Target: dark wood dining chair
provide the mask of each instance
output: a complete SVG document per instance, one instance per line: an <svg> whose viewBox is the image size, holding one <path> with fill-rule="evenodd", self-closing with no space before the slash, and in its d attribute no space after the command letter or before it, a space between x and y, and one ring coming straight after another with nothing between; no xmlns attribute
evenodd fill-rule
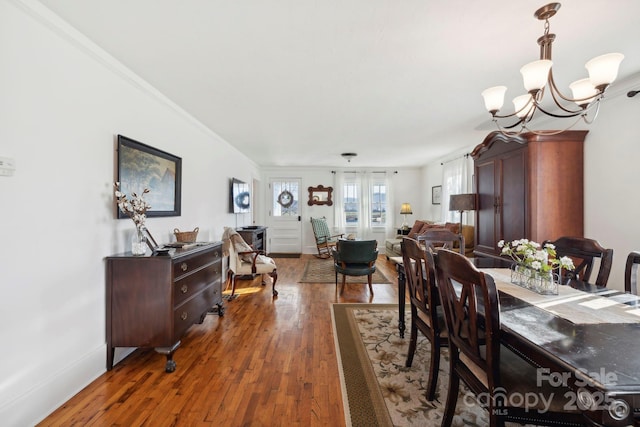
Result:
<svg viewBox="0 0 640 427"><path fill-rule="evenodd" d="M573 259L575 267L574 271L562 270L562 283L575 279L585 282L590 282L592 272L595 258L600 258L600 264L595 284L596 286L606 287L612 266L613 254L613 249L606 249L594 239L579 237L563 236L554 241L545 241L543 244L551 243L555 246L558 257L567 256Z"/></svg>
<svg viewBox="0 0 640 427"><path fill-rule="evenodd" d="M405 367L411 367L417 344L417 335L419 330L429 341L431 349L431 357L428 370L429 376L426 392L426 399L430 401L434 400L440 363L440 347L449 345L443 318L439 309L439 296L436 285L435 272L433 264L433 258L429 256L429 252L424 250L416 240L405 236L401 243L401 247L407 287L409 291L411 314L411 327L409 347Z"/></svg>
<svg viewBox="0 0 640 427"><path fill-rule="evenodd" d="M638 296L638 291L637 287L638 281L638 268L640 268L640 252L636 251L631 251L627 258L625 270L625 291L633 294Z"/></svg>
<svg viewBox="0 0 640 427"><path fill-rule="evenodd" d="M458 253L445 249L441 249L434 254L438 287L444 312L449 341L449 359L450 367L449 388L442 425L447 426L451 425L458 398L460 380L475 394L479 404L488 410L490 426L501 426L507 421L525 424L563 426L582 425L580 411L564 411L565 405L571 405L571 391L565 387L553 387L545 381L538 385L536 368L501 344L501 329L498 291L492 277L476 269L469 259ZM550 405L547 409L542 403L515 398L528 396L527 392L550 399Z"/></svg>
<svg viewBox="0 0 640 427"><path fill-rule="evenodd" d="M454 233L446 229L431 229L421 234L417 235L416 239L426 247L435 250L441 248L457 250L463 255L465 251L465 241L463 235Z"/></svg>

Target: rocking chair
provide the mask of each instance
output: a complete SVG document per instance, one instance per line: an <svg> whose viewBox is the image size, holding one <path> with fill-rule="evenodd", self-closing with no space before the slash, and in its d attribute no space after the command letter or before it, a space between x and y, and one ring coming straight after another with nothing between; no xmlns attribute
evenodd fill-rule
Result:
<svg viewBox="0 0 640 427"><path fill-rule="evenodd" d="M332 250L336 245L338 238L344 236L344 234L331 235L327 222L325 217L317 218L311 217L311 222L316 242L318 253L317 257L322 258L330 258L331 256Z"/></svg>

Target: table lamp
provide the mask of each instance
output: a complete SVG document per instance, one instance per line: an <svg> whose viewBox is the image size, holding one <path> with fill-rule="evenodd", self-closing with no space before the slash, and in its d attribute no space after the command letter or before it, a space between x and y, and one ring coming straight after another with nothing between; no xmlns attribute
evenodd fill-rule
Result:
<svg viewBox="0 0 640 427"><path fill-rule="evenodd" d="M411 214L412 214L412 209L410 204L408 203L402 203L401 207L400 214L404 215L404 220L402 225L402 229L405 230L409 228L407 223L406 220L406 215Z"/></svg>
<svg viewBox="0 0 640 427"><path fill-rule="evenodd" d="M459 233L462 234L462 215L464 211L476 210L477 206L477 200L475 192L470 194L459 194L450 196L449 207L449 211L456 211L460 212L460 216Z"/></svg>

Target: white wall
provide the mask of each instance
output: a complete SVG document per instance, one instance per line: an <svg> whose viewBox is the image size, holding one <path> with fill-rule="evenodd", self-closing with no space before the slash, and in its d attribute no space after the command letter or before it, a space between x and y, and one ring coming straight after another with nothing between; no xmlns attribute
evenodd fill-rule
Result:
<svg viewBox="0 0 640 427"><path fill-rule="evenodd" d="M199 240L220 240L223 225L235 225L235 217L228 213L228 178L235 176L248 182L259 175L256 165L89 44L80 45L73 35L56 28L56 23L21 3L2 0L0 7L0 156L15 158L17 169L13 177L0 177L1 210L0 285L3 296L0 305L0 340L3 344L0 368L0 417L2 425L32 425L105 371L105 256L129 249L133 221L115 219L112 186L115 179L115 135L122 134L181 157L183 161L182 192L182 216L149 219L146 224L159 242L169 242L174 228L187 229L200 228Z"/></svg>
<svg viewBox="0 0 640 427"><path fill-rule="evenodd" d="M640 116L640 97L630 98L623 95L618 97L609 97L602 107L596 122L590 128L585 143L585 217L585 236L598 240L603 246L614 249L613 265L608 287L623 290L624 268L628 253L633 250L640 250L640 223L637 219L637 214L640 210L640 200L638 186L640 179L640 127L638 123ZM635 84L636 90L640 85L640 79Z"/></svg>

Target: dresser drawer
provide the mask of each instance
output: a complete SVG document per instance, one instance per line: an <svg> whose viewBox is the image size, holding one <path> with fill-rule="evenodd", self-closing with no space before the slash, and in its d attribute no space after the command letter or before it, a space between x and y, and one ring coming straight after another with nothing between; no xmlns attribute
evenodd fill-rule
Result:
<svg viewBox="0 0 640 427"><path fill-rule="evenodd" d="M205 265L213 263L217 261L221 261L221 250L215 250L213 251L208 251L201 253L197 253L187 257L182 257L173 263L173 278L179 278L192 272L200 268Z"/></svg>
<svg viewBox="0 0 640 427"><path fill-rule="evenodd" d="M179 280L175 281L173 289L174 297L174 307L176 307L209 285L216 283L219 289L219 282L220 284L222 263L220 262L215 262L204 267L186 276L182 276Z"/></svg>
<svg viewBox="0 0 640 427"><path fill-rule="evenodd" d="M220 287L217 285L211 285L202 290L202 291L175 308L174 313L174 336L177 338L181 337L188 328L194 323L198 323L203 315L212 308L212 302L220 297L215 295L220 293Z"/></svg>

